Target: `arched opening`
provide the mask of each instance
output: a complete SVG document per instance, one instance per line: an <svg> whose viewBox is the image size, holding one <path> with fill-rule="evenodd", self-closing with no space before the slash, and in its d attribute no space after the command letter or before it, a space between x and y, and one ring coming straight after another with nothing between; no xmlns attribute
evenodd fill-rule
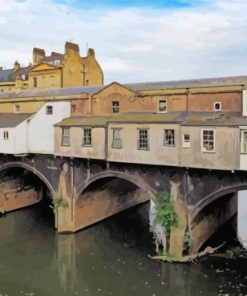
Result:
<svg viewBox="0 0 247 296"><path fill-rule="evenodd" d="M33 206L33 214L38 220L42 220L50 226L54 226L54 221L53 212L51 208L52 200L53 189L52 187L44 176L34 168L32 168L25 164L10 163L1 167L0 168L0 212L2 215L16 210L23 209L28 207ZM29 209L24 211L30 211Z"/></svg>
<svg viewBox="0 0 247 296"><path fill-rule="evenodd" d="M149 231L149 218L148 214L149 210L149 202L151 195L148 189L144 190L132 181L121 178L118 176L106 176L102 178L100 177L88 181L88 186L86 186L76 201L75 206L75 220L76 230L80 230L84 228L106 219L103 223L104 232L110 233L111 237L123 242L127 246L131 244L131 241L147 241L147 237L152 234ZM153 241L149 237L149 242Z"/></svg>
<svg viewBox="0 0 247 296"><path fill-rule="evenodd" d="M217 246L224 242L226 248L241 246L238 235L239 227L239 210L241 206L239 203L239 193L243 188L243 186L239 187L231 188L227 189L212 195L199 202L190 212L192 236L194 241L194 251L201 250L208 246L216 247Z"/></svg>

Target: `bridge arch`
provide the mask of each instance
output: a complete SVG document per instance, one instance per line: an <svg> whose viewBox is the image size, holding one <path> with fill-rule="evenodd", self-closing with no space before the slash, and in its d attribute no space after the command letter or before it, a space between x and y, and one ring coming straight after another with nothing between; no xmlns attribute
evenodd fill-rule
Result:
<svg viewBox="0 0 247 296"><path fill-rule="evenodd" d="M228 194L235 193L242 190L247 190L247 184L238 184L240 185L235 185L226 187L214 192L209 195L206 196L194 205L192 209L189 212L189 217L191 222L193 222L196 218L199 213L209 205L218 199L228 195Z"/></svg>
<svg viewBox="0 0 247 296"><path fill-rule="evenodd" d="M150 199L153 199L155 195L156 191L147 184L145 180L138 176L123 172L117 171L109 170L107 171L101 172L92 176L92 177L82 183L78 190L78 192L77 199L82 194L89 185L101 179L113 177L113 178L117 178L122 179L129 182L133 184L137 187L146 192L150 197Z"/></svg>
<svg viewBox="0 0 247 296"><path fill-rule="evenodd" d="M25 163L21 162L9 162L0 166L0 172L1 172L7 169L12 168L18 167L21 168L25 169L31 172L39 178L47 187L51 193L52 195L56 192L55 191L53 187L46 177L38 170L34 167Z"/></svg>
<svg viewBox="0 0 247 296"><path fill-rule="evenodd" d="M122 172L109 170L102 172L96 174L81 184L81 185L78 189L79 194L75 198L75 223L75 231L80 230L95 223L103 220L120 212L140 204L147 202L154 197L154 191L141 177Z"/></svg>
<svg viewBox="0 0 247 296"><path fill-rule="evenodd" d="M194 205L192 209L189 211L188 215L190 223L192 238L194 241L193 251L197 251L211 238L213 234L217 232L220 228L237 214L237 197L236 195L238 191L245 190L247 189L247 183L242 183L229 186L225 187L218 190L206 196Z"/></svg>

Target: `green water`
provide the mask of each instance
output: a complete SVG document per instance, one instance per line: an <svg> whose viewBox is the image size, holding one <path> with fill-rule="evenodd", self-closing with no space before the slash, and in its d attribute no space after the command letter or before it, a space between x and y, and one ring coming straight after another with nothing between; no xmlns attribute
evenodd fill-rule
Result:
<svg viewBox="0 0 247 296"><path fill-rule="evenodd" d="M57 235L53 229L53 216L47 214L47 209L37 204L36 206L17 211L0 218L0 295L8 296L25 295L49 296L64 295L88 295L92 296L103 295L130 296L134 295L148 296L210 295L247 295L247 259L241 258L234 260L219 258L205 258L197 264L173 264L156 262L148 258L148 254L154 254L147 223L147 205L128 210L105 221L72 235Z"/></svg>

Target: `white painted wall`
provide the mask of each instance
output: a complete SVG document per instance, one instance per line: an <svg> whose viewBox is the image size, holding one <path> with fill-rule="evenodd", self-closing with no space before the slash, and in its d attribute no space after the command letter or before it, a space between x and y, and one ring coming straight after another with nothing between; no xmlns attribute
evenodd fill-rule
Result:
<svg viewBox="0 0 247 296"><path fill-rule="evenodd" d="M244 142L243 133L246 132L247 132L247 126L241 126L239 127L240 129L240 170L247 170L247 155L244 150Z"/></svg>
<svg viewBox="0 0 247 296"><path fill-rule="evenodd" d="M18 154L27 153L28 151L27 142L28 144L27 135L27 124L28 126L27 120L26 120L22 122L22 123L15 127L11 128L0 128L0 153L9 154ZM8 140L4 140L4 136L3 135L5 131L8 131L8 136L9 134Z"/></svg>
<svg viewBox="0 0 247 296"><path fill-rule="evenodd" d="M243 116L247 116L247 90L243 90L242 103L242 114Z"/></svg>
<svg viewBox="0 0 247 296"><path fill-rule="evenodd" d="M32 118L29 123L28 132L28 145L29 153L54 154L54 127L53 125L61 121L62 119L70 116L70 102L50 102L44 104L40 109ZM53 106L53 114L50 115L46 114L46 106Z"/></svg>

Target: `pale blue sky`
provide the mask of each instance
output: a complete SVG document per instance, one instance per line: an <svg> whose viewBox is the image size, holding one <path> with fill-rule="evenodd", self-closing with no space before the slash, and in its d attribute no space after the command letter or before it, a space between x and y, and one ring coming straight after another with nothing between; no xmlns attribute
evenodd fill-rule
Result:
<svg viewBox="0 0 247 296"><path fill-rule="evenodd" d="M247 75L247 36L246 32L247 20L247 0L241 0L202 0L135 1L124 0L120 1L105 1L93 0L89 1L47 0L0 0L0 66L11 67L16 59L23 65L27 65L31 59L32 47L44 48L48 54L52 51L64 52L64 41L68 40L80 44L81 54L85 54L86 44L95 49L97 58L102 67L105 74L105 82L109 83L113 81L128 82L158 81L179 79L209 77L241 75Z"/></svg>

